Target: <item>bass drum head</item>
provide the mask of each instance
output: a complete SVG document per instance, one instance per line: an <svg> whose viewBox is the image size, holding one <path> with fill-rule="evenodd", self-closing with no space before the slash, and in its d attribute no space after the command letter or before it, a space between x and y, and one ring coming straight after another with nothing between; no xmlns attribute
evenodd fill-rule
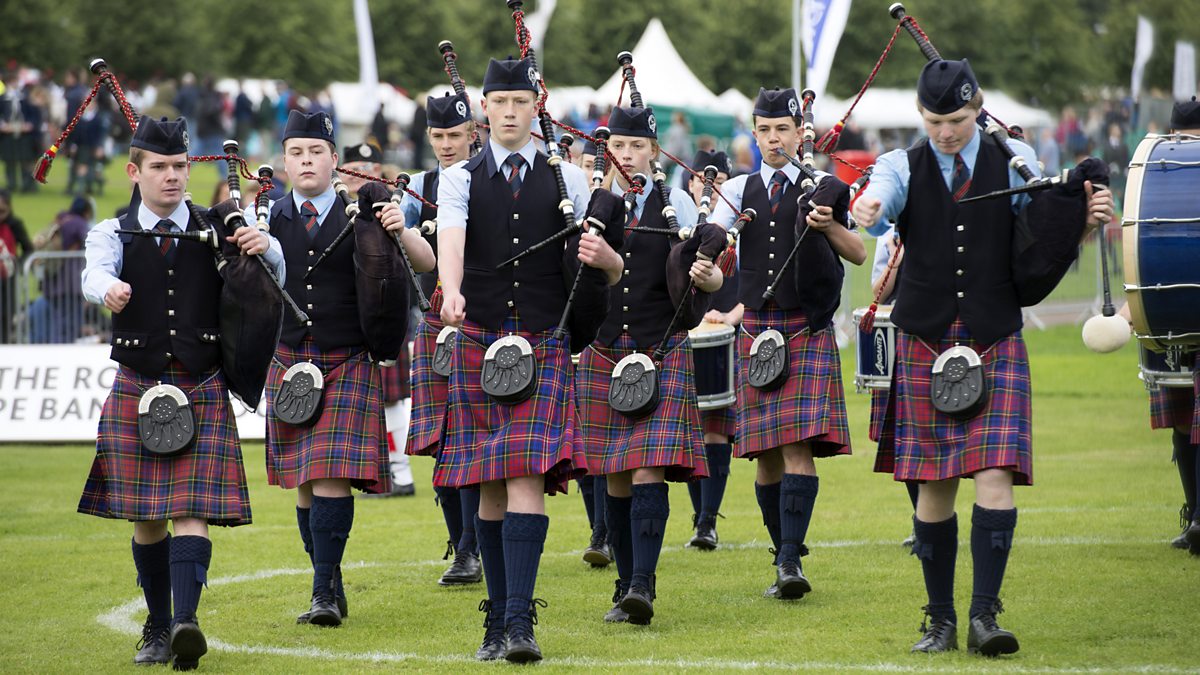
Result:
<svg viewBox="0 0 1200 675"><path fill-rule="evenodd" d="M481 376L481 386L483 391L499 403L510 405L518 404L530 398L536 389L536 376L537 366L530 343L525 338L518 335L509 335L495 341L485 353Z"/></svg>
<svg viewBox="0 0 1200 675"><path fill-rule="evenodd" d="M450 326L444 326L436 337L432 363L432 368L435 374L446 378L450 376L452 368L452 358L459 332L457 328Z"/></svg>
<svg viewBox="0 0 1200 675"><path fill-rule="evenodd" d="M160 384L149 389L142 395L138 405L138 422L139 434L143 447L153 455L170 456L182 453L193 445L195 437L195 424L192 409L185 393L174 385Z"/></svg>
<svg viewBox="0 0 1200 675"><path fill-rule="evenodd" d="M773 391L782 387L788 376L788 357L787 342L779 330L770 329L761 333L752 343L747 361L748 383L761 391Z"/></svg>
<svg viewBox="0 0 1200 675"><path fill-rule="evenodd" d="M1130 163L1125 201L1125 216L1122 222L1125 269L1125 292L1135 333L1150 350L1161 352L1172 346L1200 345L1200 281L1200 269L1195 264L1200 258L1200 202L1196 198L1196 186L1200 184L1200 138L1173 135L1149 135L1139 143ZM1185 285L1181 288L1155 289L1156 286Z"/></svg>
<svg viewBox="0 0 1200 675"><path fill-rule="evenodd" d="M273 405L273 414L282 422L296 426L310 426L318 421L323 405L323 393L324 379L321 370L309 362L301 362L290 367L284 374L282 382Z"/></svg>
<svg viewBox="0 0 1200 675"><path fill-rule="evenodd" d="M652 360L643 353L632 353L623 358L613 367L608 400L610 406L617 412L628 417L635 418L643 417L650 414L656 409L659 402L659 390L657 378L657 370Z"/></svg>
<svg viewBox="0 0 1200 675"><path fill-rule="evenodd" d="M694 376L698 405L701 411L720 409L732 406L736 401L735 348L736 329L724 323L704 322L688 333L692 349Z"/></svg>
<svg viewBox="0 0 1200 675"><path fill-rule="evenodd" d="M896 328L890 319L892 305L877 306L873 327L869 333L861 330L862 320L870 308L859 308L853 311L853 325L860 328L856 331L857 340L855 385L859 394L864 390L886 390L890 388L895 356Z"/></svg>

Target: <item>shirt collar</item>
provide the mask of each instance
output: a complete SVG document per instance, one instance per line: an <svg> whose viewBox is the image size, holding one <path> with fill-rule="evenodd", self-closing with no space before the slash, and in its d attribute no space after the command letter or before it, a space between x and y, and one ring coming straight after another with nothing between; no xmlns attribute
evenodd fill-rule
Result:
<svg viewBox="0 0 1200 675"><path fill-rule="evenodd" d="M765 162L761 162L759 171L760 179L762 180L764 187L769 188L771 180L775 174L777 169L771 167ZM781 169L789 179L790 184L795 184L799 182L801 170L789 162Z"/></svg>
<svg viewBox="0 0 1200 675"><path fill-rule="evenodd" d="M143 202L138 205L138 223L143 230L152 230L162 218L152 212L146 204ZM178 231L186 230L190 217L188 209L185 202L181 201L167 219L172 221L175 225L174 229Z"/></svg>
<svg viewBox="0 0 1200 675"><path fill-rule="evenodd" d="M302 205L306 201L310 201L316 209L318 214L318 220L322 222L332 206L336 197L336 194L331 184L322 194L311 198L306 198L294 190L291 193L296 214L300 214Z"/></svg>
<svg viewBox="0 0 1200 675"><path fill-rule="evenodd" d="M962 156L964 162L973 174L973 171L981 142L981 137L977 124L971 139L958 154ZM945 154L937 150L936 146L930 141L930 147L933 151L941 168L952 170L954 163L954 155Z"/></svg>
<svg viewBox="0 0 1200 675"><path fill-rule="evenodd" d="M635 201L634 212L640 214L653 186L649 183L644 187L642 192L635 195ZM620 187L614 178L611 188L612 193L620 197L624 197L625 191Z"/></svg>
<svg viewBox="0 0 1200 675"><path fill-rule="evenodd" d="M505 161L512 152L493 140L489 138L489 147L493 160L492 175L502 170ZM516 151L525 160L527 169L531 169L537 152L531 138L520 150Z"/></svg>

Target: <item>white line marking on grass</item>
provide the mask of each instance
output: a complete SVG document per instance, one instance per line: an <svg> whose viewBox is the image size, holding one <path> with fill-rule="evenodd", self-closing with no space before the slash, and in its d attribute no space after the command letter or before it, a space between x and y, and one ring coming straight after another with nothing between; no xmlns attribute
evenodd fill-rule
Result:
<svg viewBox="0 0 1200 675"><path fill-rule="evenodd" d="M939 667L926 659L915 657L909 662L850 663L811 661L786 662L711 658L691 659L678 658L610 659L581 656L550 657L545 659L545 664L610 670L625 668L653 668L794 671L804 669L839 671L897 673L920 672L959 672L965 667L961 664ZM440 665L478 663L470 654L425 654L377 651L355 652L338 652L312 647L284 647L232 643L210 636L207 641L211 649L228 653L314 659L337 662L404 663ZM1114 670L1143 673L1189 673L1195 671L1172 666L1153 664L1094 667L1026 667L998 661L988 663L989 669L1010 673L1083 674L1110 672ZM96 616L98 623L118 633L135 636L141 633L141 625L134 617L144 610L144 600L138 597ZM312 568L278 568L211 579L209 586L251 582L283 576L310 575ZM402 568L443 564L442 559L398 563ZM822 546L846 546L873 545L877 542L827 542ZM378 563L355 562L345 564L347 568L382 567ZM578 554L573 551L548 554L557 557ZM755 541L737 547L760 546Z"/></svg>

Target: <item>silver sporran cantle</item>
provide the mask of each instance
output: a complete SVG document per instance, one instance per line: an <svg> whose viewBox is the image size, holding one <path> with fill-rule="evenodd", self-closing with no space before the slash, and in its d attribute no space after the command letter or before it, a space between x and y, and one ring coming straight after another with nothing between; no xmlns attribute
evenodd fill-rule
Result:
<svg viewBox="0 0 1200 675"><path fill-rule="evenodd" d="M951 417L962 420L968 419L979 413L988 401L983 366L979 354L969 347L957 345L940 353L934 363L931 372L932 377L930 395L935 409Z"/></svg>
<svg viewBox="0 0 1200 675"><path fill-rule="evenodd" d="M195 438L195 423L191 406L186 394L180 388L166 384L158 384L145 392L139 400L138 409L138 430L143 447L152 454L166 456L180 454L192 446Z"/></svg>
<svg viewBox="0 0 1200 675"><path fill-rule="evenodd" d="M623 357L613 368L611 378L608 399L609 406L617 412L631 418L639 418L651 414L658 406L660 395L656 368L654 362L644 354L636 352Z"/></svg>
<svg viewBox="0 0 1200 675"><path fill-rule="evenodd" d="M324 378L320 369L310 362L301 362L292 366L284 373L283 380L273 406L273 413L281 421L296 426L310 426L316 423L320 416L323 405Z"/></svg>
<svg viewBox="0 0 1200 675"><path fill-rule="evenodd" d="M532 396L536 388L536 374L537 366L532 347L526 338L516 335L509 335L497 340L486 350L481 375L481 386L483 391L499 403L513 405L523 402Z"/></svg>

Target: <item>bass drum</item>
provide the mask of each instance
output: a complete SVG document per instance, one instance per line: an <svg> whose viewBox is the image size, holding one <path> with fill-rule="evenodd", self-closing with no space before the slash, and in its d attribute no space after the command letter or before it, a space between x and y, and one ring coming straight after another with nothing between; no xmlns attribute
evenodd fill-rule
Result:
<svg viewBox="0 0 1200 675"><path fill-rule="evenodd" d="M1157 391L1162 388L1194 388L1194 370L1196 353L1173 347L1163 352L1153 352L1142 343L1139 347L1139 378L1142 379L1148 391Z"/></svg>
<svg viewBox="0 0 1200 675"><path fill-rule="evenodd" d="M1176 135L1148 135L1135 150L1129 169L1123 227L1125 262L1125 291L1136 336L1152 351L1162 352L1173 346L1200 346L1200 227L1200 199L1196 196L1200 182L1200 136Z"/></svg>
<svg viewBox="0 0 1200 675"><path fill-rule="evenodd" d="M872 329L868 334L858 330L857 337L855 386L858 393L868 390L886 390L890 388L894 365L897 331L890 319L891 305L880 305L877 309ZM861 326L862 320L869 308L860 308L853 311L853 326Z"/></svg>
<svg viewBox="0 0 1200 675"><path fill-rule="evenodd" d="M724 323L703 322L697 327L688 331L693 355L694 377L698 398L698 408L703 411L725 408L734 404L736 400L735 363L735 346L736 329Z"/></svg>

